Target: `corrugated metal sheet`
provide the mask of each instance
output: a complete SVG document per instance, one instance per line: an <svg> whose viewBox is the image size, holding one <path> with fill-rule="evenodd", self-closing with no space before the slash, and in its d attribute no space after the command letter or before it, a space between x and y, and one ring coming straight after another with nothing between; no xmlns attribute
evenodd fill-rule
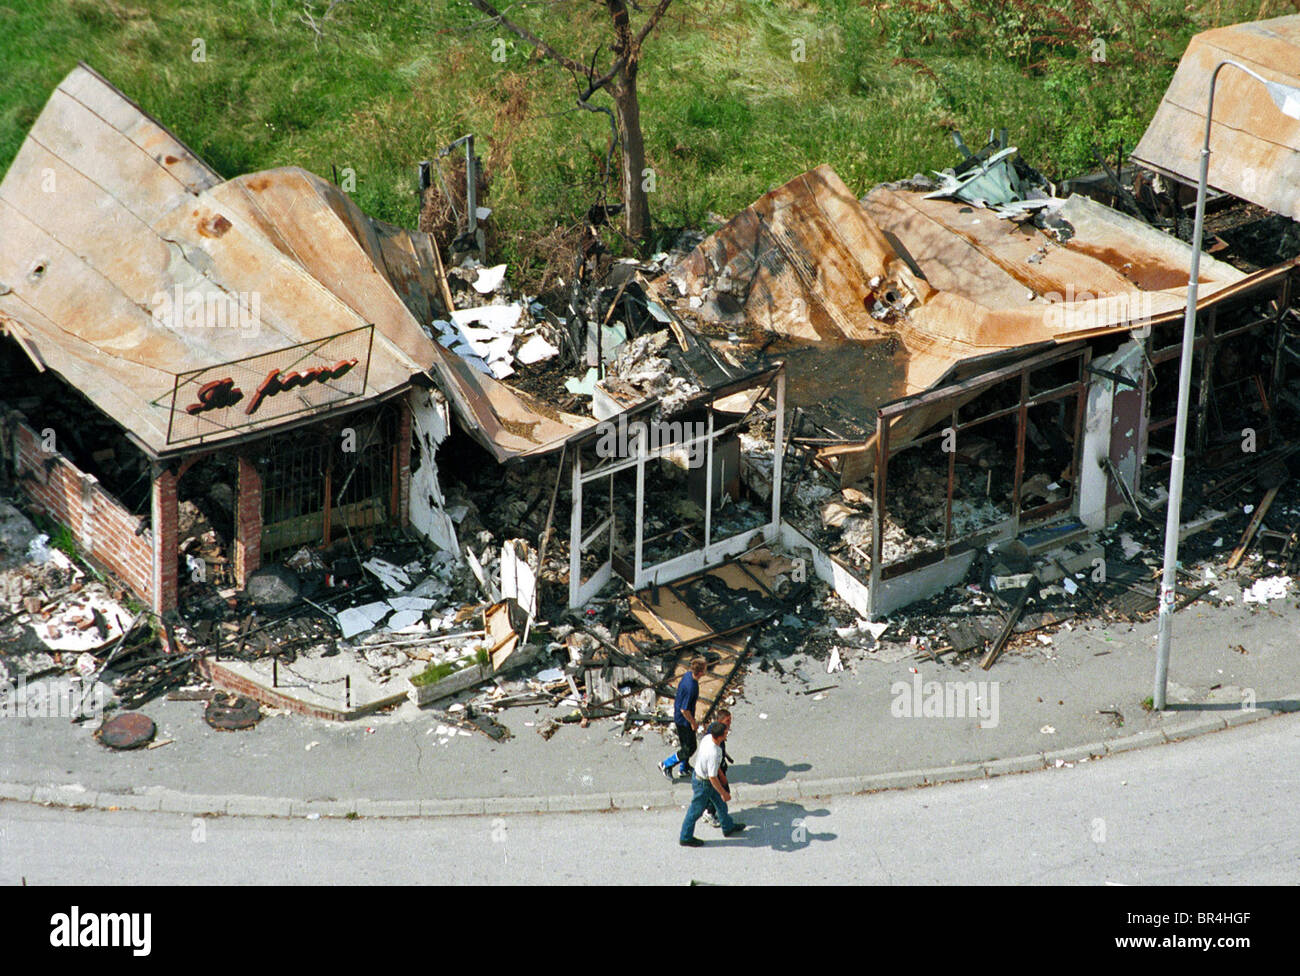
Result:
<svg viewBox="0 0 1300 976"><path fill-rule="evenodd" d="M698 313L677 309L706 325L718 306L736 308L728 321L801 341L894 340L906 351L905 374L895 396L922 392L963 360L1007 349L1072 339L1076 334L1131 327L1135 319L1180 311L1185 306L1187 246L1083 198L1073 198L1062 211L1081 230L1064 245L1040 230L955 201L927 198L921 193L878 187L860 204L831 168L822 166L765 195L706 240L673 271L672 280L683 295L701 300ZM1205 255L1200 293L1205 296L1243 277L1240 272ZM878 300L896 307L879 318L871 313Z"/></svg>
<svg viewBox="0 0 1300 976"><path fill-rule="evenodd" d="M860 204L831 168L823 165L766 194L705 241L671 273L672 284L683 297L673 307L707 335L734 330L742 334L742 348L766 345L766 333L810 343L850 340L892 343L889 369L851 377L865 388L853 398L869 408L929 389L969 360L1179 317L1185 305L1189 246L1082 197L1071 198L1059 212L1073 224L1075 234L1064 244L1034 227L999 218L990 211L885 186L877 187ZM1282 271L1267 271L1248 279L1230 266L1202 255L1201 304ZM902 417L891 423L892 443L901 445L925 427L919 417ZM668 283L662 279L655 286L665 302Z"/></svg>
<svg viewBox="0 0 1300 976"><path fill-rule="evenodd" d="M365 397L384 395L431 370L456 406L463 422L500 459L549 450L592 421L562 414L479 373L427 337L416 320L430 256L428 239L368 219L340 189L299 168L276 169L223 182L175 137L94 72L81 65L56 89L0 185L0 327L134 435L155 456L178 449L167 440L173 374L283 349L371 324L375 326ZM177 287L220 300L257 295L259 315L250 328L191 327L154 316L158 295L171 295ZM277 426L274 417L241 430L215 433L208 442Z"/></svg>
<svg viewBox="0 0 1300 976"><path fill-rule="evenodd" d="M1206 105L1213 70L1225 59L1236 60L1269 79L1295 86L1300 84L1300 15L1288 16L1214 29L1193 37L1152 120L1132 156L1135 161L1194 185L1199 181L1200 152L1204 135ZM1219 75L1214 103L1209 176L1209 186L1300 220L1300 122L1282 114L1261 84L1239 71L1226 67Z"/></svg>

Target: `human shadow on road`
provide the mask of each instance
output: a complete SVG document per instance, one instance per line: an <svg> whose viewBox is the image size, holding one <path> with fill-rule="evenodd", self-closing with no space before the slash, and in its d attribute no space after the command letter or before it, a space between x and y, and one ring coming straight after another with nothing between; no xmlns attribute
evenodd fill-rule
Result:
<svg viewBox="0 0 1300 976"><path fill-rule="evenodd" d="M783 779L790 773L806 772L812 769L810 762L788 765L780 759L762 756L753 756L747 764L732 763L727 768L728 780L735 783L757 785L774 783Z"/></svg>
<svg viewBox="0 0 1300 976"><path fill-rule="evenodd" d="M812 828L811 818L829 816L829 809L808 810L799 804L787 802L773 802L732 811L736 820L746 825L745 831L730 838L708 839L709 846L722 845L755 848L768 848L778 852L792 852L805 849L815 842L825 842L837 839L837 835L830 832L817 833Z"/></svg>

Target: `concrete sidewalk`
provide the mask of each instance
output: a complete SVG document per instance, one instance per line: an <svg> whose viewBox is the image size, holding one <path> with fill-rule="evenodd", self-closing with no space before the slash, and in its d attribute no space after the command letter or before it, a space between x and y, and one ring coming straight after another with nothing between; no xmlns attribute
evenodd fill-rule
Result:
<svg viewBox="0 0 1300 976"><path fill-rule="evenodd" d="M744 678L729 749L736 761L730 773L736 802L746 804L910 786L1046 768L1168 742L1300 709L1300 653L1295 644L1300 612L1293 596L1265 606L1190 607L1176 615L1168 711L1149 714L1140 703L1152 693L1155 621L1135 626L1081 622L1029 650L1005 654L988 673L975 664L874 660L868 653L846 662L846 671L827 675L824 664L798 655L782 662L790 674L752 671ZM654 767L673 747L658 729L619 737L619 722L595 720L588 729L566 724L548 742L536 733L552 710L518 707L498 717L515 735L502 743L440 727L436 718L409 705L390 715L343 725L286 714L270 715L249 733L216 732L202 721L203 703L159 700L143 709L157 722L161 748L114 754L93 740L90 728L59 719L9 718L0 723L0 797L25 802L200 814L291 816L417 816L680 806L689 800L689 787L665 782ZM986 702L998 706L986 717L903 716L915 701L917 682L995 682L980 689Z"/></svg>

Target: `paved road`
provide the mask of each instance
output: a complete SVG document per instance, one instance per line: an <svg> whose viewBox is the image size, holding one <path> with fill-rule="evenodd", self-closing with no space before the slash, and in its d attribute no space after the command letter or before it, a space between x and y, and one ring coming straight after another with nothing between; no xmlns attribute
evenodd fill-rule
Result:
<svg viewBox="0 0 1300 976"><path fill-rule="evenodd" d="M731 751L738 761L732 777L739 784L819 780L987 761L1103 742L1239 708L1248 695L1263 709L1300 690L1294 650L1300 610L1291 599L1264 606L1190 607L1177 615L1169 702L1202 705L1150 715L1139 704L1152 690L1155 622L1134 625L1077 621L1026 651L1005 655L989 673L970 663L881 660L846 654L847 670L828 676L824 665L801 654L785 661L789 676L754 669L744 678ZM45 786L73 785L77 792L133 793L163 790L214 796L243 795L318 800L390 800L557 796L643 791L676 792L655 772L655 764L675 748L656 730L620 737L621 723L611 720L562 727L549 742L536 733L553 709L514 708L500 716L516 737L498 745L482 735L450 735L435 716L410 706L372 721L340 724L284 714L268 717L251 733L213 731L202 720L203 703L156 700L143 709L156 721L164 748L111 754L92 738L93 724L73 725L65 718L11 718L0 721L0 781ZM997 713L993 723L964 711L962 718L895 713L896 681L910 688L913 681L993 682L988 691Z"/></svg>
<svg viewBox="0 0 1300 976"><path fill-rule="evenodd" d="M198 820L174 815L61 810L14 803L0 804L0 884L107 883L552 883L598 881L609 883L711 883L1294 884L1300 881L1300 715L1290 715L1182 743L1049 771L924 789L831 799L824 805L771 804L739 811L754 829L728 841L701 824L705 849L683 850L674 843L680 815L670 811L366 821L221 818Z"/></svg>

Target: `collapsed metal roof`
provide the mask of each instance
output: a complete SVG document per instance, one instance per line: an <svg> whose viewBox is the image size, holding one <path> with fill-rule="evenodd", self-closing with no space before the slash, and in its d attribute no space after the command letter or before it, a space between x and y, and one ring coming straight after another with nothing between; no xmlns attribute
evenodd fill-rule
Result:
<svg viewBox="0 0 1300 976"><path fill-rule="evenodd" d="M300 168L281 168L224 181L179 140L95 72L82 64L57 87L0 184L0 330L15 339L39 367L55 371L127 430L143 449L156 457L275 428L288 422L397 392L429 370L453 403L464 425L499 460L551 450L593 421L561 413L480 373L427 337L416 316L428 316L433 264L430 238L370 219L339 188ZM207 404L198 391L234 376L241 398L234 404ZM283 379L298 371L297 381L270 386L268 394L285 394L277 408L254 414L270 397L258 380L278 368ZM196 297L199 316L187 316L183 301ZM215 325L202 309L229 309Z"/></svg>
<svg viewBox="0 0 1300 976"><path fill-rule="evenodd" d="M1149 126L1132 155L1133 161L1193 185L1198 183L1207 102L1212 73L1224 59L1237 60L1269 80L1300 87L1300 14L1209 30L1193 37ZM1259 82L1232 68L1220 72L1213 110L1209 186L1295 219L1300 219L1300 122L1281 113Z"/></svg>
<svg viewBox="0 0 1300 976"><path fill-rule="evenodd" d="M772 335L814 347L848 341L886 350L889 354L839 377L863 414L897 398L920 393L951 377L959 365L992 361L1002 354L1178 318L1184 311L1190 248L1177 240L1082 197L1073 197L1055 211L1069 228L1059 236L970 205L888 185L877 186L860 202L828 165L823 165L768 193L699 245L668 277L655 282L659 297L716 343L755 349L770 348ZM1276 269L1250 277L1203 254L1199 302L1206 306L1252 282L1286 270ZM890 428L896 445L925 430L923 416L898 418ZM857 455L853 473L863 475L871 437L857 445L827 448L826 455ZM838 394L833 383L812 384L813 405ZM790 402L800 406L796 376Z"/></svg>

